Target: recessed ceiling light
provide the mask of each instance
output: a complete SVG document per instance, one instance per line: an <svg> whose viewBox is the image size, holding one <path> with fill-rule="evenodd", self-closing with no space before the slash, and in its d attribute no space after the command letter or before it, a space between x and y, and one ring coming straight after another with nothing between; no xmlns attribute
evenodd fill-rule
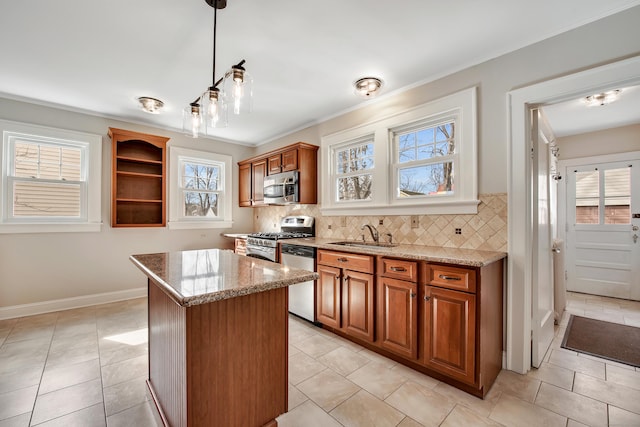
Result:
<svg viewBox="0 0 640 427"><path fill-rule="evenodd" d="M155 98L149 97L143 97L145 96L137 98L140 103L142 110L148 113L155 114L159 114L161 109L163 108L164 104L161 100Z"/></svg>
<svg viewBox="0 0 640 427"><path fill-rule="evenodd" d="M358 95L364 98L372 98L378 94L383 85L383 81L381 79L374 77L365 77L361 78L354 82L355 92Z"/></svg>
<svg viewBox="0 0 640 427"><path fill-rule="evenodd" d="M621 91L622 90L614 90L608 91L601 93L588 96L584 98L584 102L589 106L596 106L600 105L600 106L608 104L613 102L617 100Z"/></svg>

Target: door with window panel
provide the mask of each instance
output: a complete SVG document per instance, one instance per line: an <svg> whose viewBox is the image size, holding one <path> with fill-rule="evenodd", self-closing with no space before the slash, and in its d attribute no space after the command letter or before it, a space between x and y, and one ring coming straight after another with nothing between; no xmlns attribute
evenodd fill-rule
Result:
<svg viewBox="0 0 640 427"><path fill-rule="evenodd" d="M640 232L640 161L634 161L593 164L573 168L568 172L567 197L567 290L618 298L640 300L640 244L639 240Z"/></svg>

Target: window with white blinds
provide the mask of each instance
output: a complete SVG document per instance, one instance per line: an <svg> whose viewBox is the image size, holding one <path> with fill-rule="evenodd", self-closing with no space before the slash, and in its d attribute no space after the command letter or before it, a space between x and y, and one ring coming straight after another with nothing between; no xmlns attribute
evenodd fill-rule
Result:
<svg viewBox="0 0 640 427"><path fill-rule="evenodd" d="M3 188L1 225L15 227L0 227L0 232L45 231L93 231L84 227L74 230L68 227L58 230L50 226L58 224L62 225L99 223L100 207L100 166L101 136L91 135L31 125L0 121L3 132L2 169L2 184Z"/></svg>

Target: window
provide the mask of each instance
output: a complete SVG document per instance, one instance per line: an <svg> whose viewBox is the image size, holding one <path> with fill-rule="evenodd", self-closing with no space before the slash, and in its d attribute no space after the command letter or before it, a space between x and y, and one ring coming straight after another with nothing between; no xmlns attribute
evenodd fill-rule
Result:
<svg viewBox="0 0 640 427"><path fill-rule="evenodd" d="M176 147L170 147L170 209L169 228L230 228L232 223L231 157L208 152L199 151Z"/></svg>
<svg viewBox="0 0 640 427"><path fill-rule="evenodd" d="M396 162L394 166L394 175L396 179L395 192L395 198L414 198L427 196L454 195L455 132L456 124L453 120L440 124L424 124L415 129L405 130L395 130L394 135L394 141Z"/></svg>
<svg viewBox="0 0 640 427"><path fill-rule="evenodd" d="M576 205L575 209L576 224L631 224L631 211L630 207L631 195L631 171L628 167L599 170L588 170L576 171L575 197Z"/></svg>
<svg viewBox="0 0 640 427"><path fill-rule="evenodd" d="M0 121L2 132L2 207L0 217L0 232L10 233L31 232L39 232L100 231L100 182L101 168L100 159L102 138L98 135L92 135L7 121Z"/></svg>
<svg viewBox="0 0 640 427"><path fill-rule="evenodd" d="M333 181L337 184L336 193L338 201L359 200L371 200L372 182L373 177L371 172L374 166L373 149L373 142L370 138L365 140L349 144L343 147L337 148L334 157L336 160L336 177Z"/></svg>
<svg viewBox="0 0 640 427"><path fill-rule="evenodd" d="M322 137L321 170L330 185L323 186L321 211L328 215L353 215L362 214L362 208L370 215L444 214L477 214L477 149L476 122L476 88L471 88L376 121Z"/></svg>

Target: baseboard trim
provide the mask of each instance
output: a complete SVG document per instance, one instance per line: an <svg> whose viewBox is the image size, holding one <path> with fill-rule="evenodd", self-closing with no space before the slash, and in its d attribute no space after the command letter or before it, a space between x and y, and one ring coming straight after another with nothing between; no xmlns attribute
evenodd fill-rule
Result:
<svg viewBox="0 0 640 427"><path fill-rule="evenodd" d="M4 307L0 307L0 320L3 320L58 311L84 307L144 297L147 297L147 287L133 289L68 298L41 302Z"/></svg>

